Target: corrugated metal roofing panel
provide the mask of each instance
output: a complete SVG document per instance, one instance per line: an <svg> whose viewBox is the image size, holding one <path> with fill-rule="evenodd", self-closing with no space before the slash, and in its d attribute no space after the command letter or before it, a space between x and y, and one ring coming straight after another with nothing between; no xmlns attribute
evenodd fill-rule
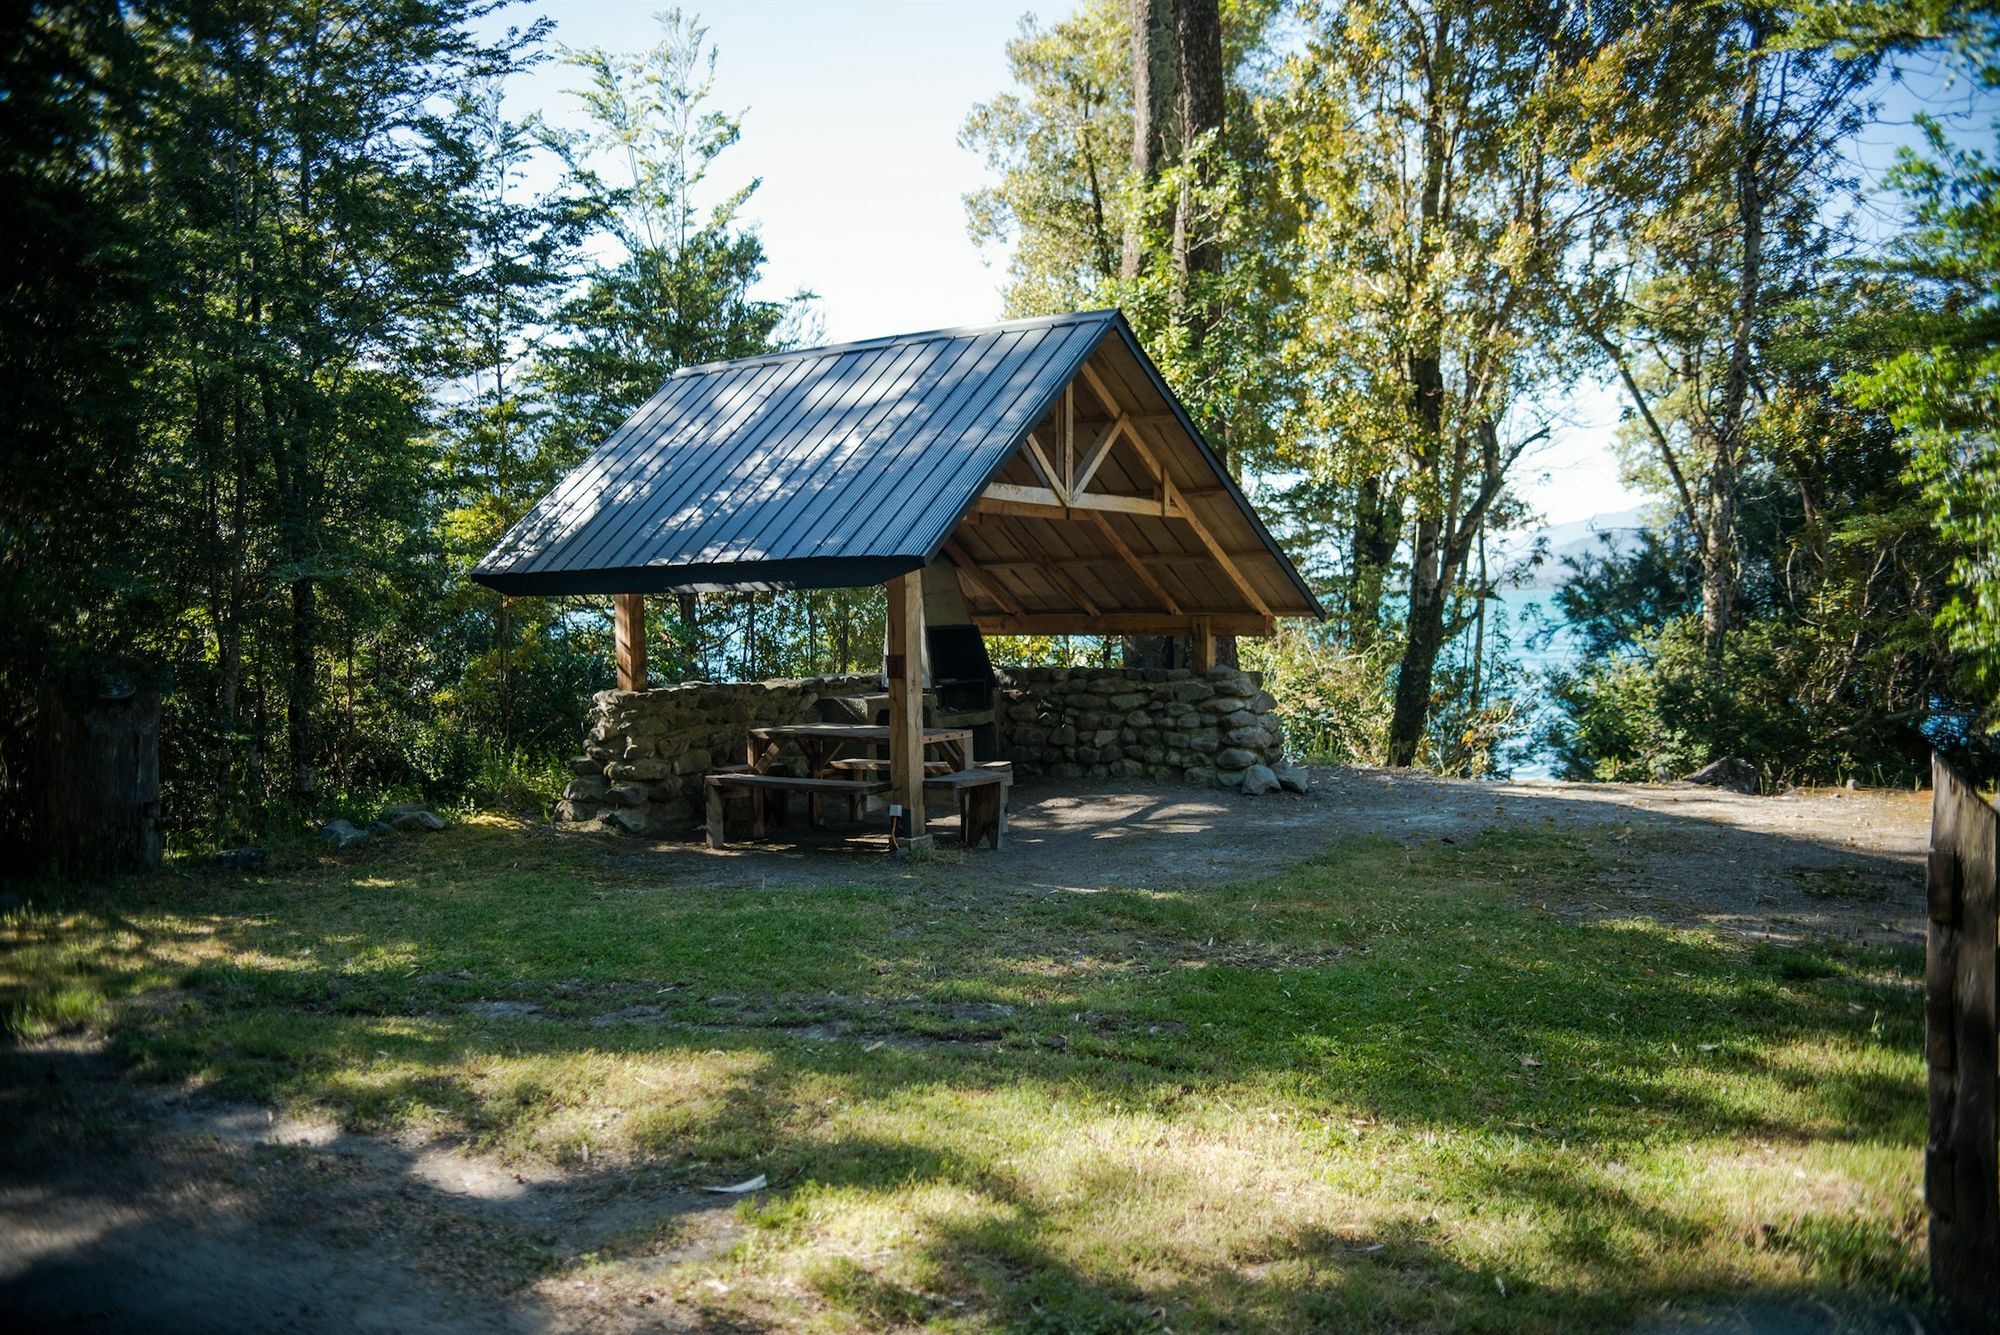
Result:
<svg viewBox="0 0 2000 1335"><path fill-rule="evenodd" d="M1293 587L1282 603L1293 612L1321 615L1318 604L1169 390L1117 311L1099 311L774 354L683 369L519 522L473 572L474 580L509 594L541 594L848 586L879 582L927 563L1110 333L1118 334L1106 353L1121 367L1126 359L1185 431L1197 472L1212 472L1222 487L1214 499L1242 519L1273 560L1267 575ZM1223 587L1212 577L1200 586L1205 593ZM1115 460L1101 476L1120 476Z"/></svg>
<svg viewBox="0 0 2000 1335"><path fill-rule="evenodd" d="M514 527L473 573L475 580L508 593L637 592L680 587L833 586L877 581L924 564L985 478L999 467L1119 316L1105 311L856 343L684 369Z"/></svg>

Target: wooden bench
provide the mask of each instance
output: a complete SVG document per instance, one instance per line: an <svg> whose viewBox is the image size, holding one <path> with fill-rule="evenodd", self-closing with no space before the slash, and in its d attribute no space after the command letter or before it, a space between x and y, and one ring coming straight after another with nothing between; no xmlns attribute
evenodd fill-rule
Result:
<svg viewBox="0 0 2000 1335"><path fill-rule="evenodd" d="M968 847L975 847L982 839L989 840L994 849L999 849L1004 831L1005 798L1012 772L975 767L970 769L935 775L927 775L924 785L927 794L934 792L950 793L956 800L962 841Z"/></svg>
<svg viewBox="0 0 2000 1335"><path fill-rule="evenodd" d="M828 769L851 773L873 773L888 774L892 763L886 759L861 758L848 758L830 761ZM925 761L926 775L952 773L954 767L943 761Z"/></svg>
<svg viewBox="0 0 2000 1335"><path fill-rule="evenodd" d="M781 796L793 792L805 792L814 799L814 818L817 823L819 799L831 794L849 798L851 811L857 813L862 800L868 796L889 791L891 785L885 780L820 779L750 772L719 772L706 775L706 833L709 847L719 849L725 846L724 829L726 799L744 796L751 798L751 837L762 837L765 832L765 803L757 799L766 794Z"/></svg>

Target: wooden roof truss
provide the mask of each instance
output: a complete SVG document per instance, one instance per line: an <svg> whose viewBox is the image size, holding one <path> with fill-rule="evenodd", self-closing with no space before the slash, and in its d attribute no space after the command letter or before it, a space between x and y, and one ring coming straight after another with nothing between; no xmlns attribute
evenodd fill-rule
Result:
<svg viewBox="0 0 2000 1335"><path fill-rule="evenodd" d="M1135 364L1120 375L1109 341L1067 386L1058 403L977 499L943 551L960 568L973 618L987 634L1270 634L1275 620L1274 598L1284 599L1289 589L1271 587L1276 564L1203 454L1165 404L1150 404Z"/></svg>

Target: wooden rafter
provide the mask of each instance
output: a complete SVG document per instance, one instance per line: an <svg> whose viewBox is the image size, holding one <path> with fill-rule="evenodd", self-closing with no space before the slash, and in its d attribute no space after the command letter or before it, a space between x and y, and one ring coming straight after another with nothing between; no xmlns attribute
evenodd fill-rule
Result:
<svg viewBox="0 0 2000 1335"><path fill-rule="evenodd" d="M1147 468L1151 471L1161 488L1161 515L1184 520L1239 592L1263 615L1271 616L1271 609L1238 565L1189 506L1174 503L1174 483L1160 460L1141 438L1137 431L1126 432L1126 438ZM1094 389L1102 397L1109 393L1102 380L1087 363L1082 369Z"/></svg>
<svg viewBox="0 0 2000 1335"><path fill-rule="evenodd" d="M960 575L1012 615L1022 615L1025 610L1024 606L1001 586L997 579L990 577L980 563L954 538L946 541L944 550L954 563Z"/></svg>
<svg viewBox="0 0 2000 1335"><path fill-rule="evenodd" d="M1139 634L1188 635L1194 628L1194 619L1187 616L1170 616L1157 612L1108 612L1088 615L1074 612L1012 614L975 614L973 620L983 632L1006 634ZM1208 621L1211 633L1256 636L1271 634L1274 619L1241 612L1215 612L1196 614Z"/></svg>
<svg viewBox="0 0 2000 1335"><path fill-rule="evenodd" d="M1072 476L1070 492L1073 497L1084 493L1100 467L1107 458L1120 435L1129 429L1129 418L1120 414L1105 425L1083 453Z"/></svg>
<svg viewBox="0 0 2000 1335"><path fill-rule="evenodd" d="M1205 552L1150 554L1145 558L1152 568L1205 567L1212 565L1214 559ZM979 561L986 572L1044 570L1052 566L1050 560L1031 558L998 558ZM1065 563L1086 566L1123 565L1122 560L1114 556L1080 555ZM1232 553L1236 557L1254 557L1262 553L1253 551ZM991 517L989 522L1004 522L997 517Z"/></svg>
<svg viewBox="0 0 2000 1335"><path fill-rule="evenodd" d="M1104 513L1092 510L1087 512L1106 540L1124 561L1129 569L1164 606L1171 615L1178 616L1182 613L1177 602L1117 532Z"/></svg>
<svg viewBox="0 0 2000 1335"><path fill-rule="evenodd" d="M1161 502L1158 498L1102 494L1072 495L1066 501L1052 489L996 482L989 485L974 506L974 512L1050 519L1081 518L1096 512L1125 513L1161 517ZM1181 517L1177 509L1169 517Z"/></svg>
<svg viewBox="0 0 2000 1335"><path fill-rule="evenodd" d="M991 560L980 563L985 570L1017 570L1032 571L1059 589L1088 615L1099 615L1100 609L1095 599L1063 568L1065 564L1115 564L1123 568L1120 558L1073 555L1054 559L1038 554L1042 545L1034 536L1017 530L1011 517L989 516L988 522L1000 525L1000 532L1016 547L1029 555L1025 560Z"/></svg>
<svg viewBox="0 0 2000 1335"><path fill-rule="evenodd" d="M1209 530L1191 511L1183 507L1179 513L1189 524L1195 535L1235 586L1261 615L1272 616L1270 607Z"/></svg>
<svg viewBox="0 0 2000 1335"><path fill-rule="evenodd" d="M1040 572L1065 592L1088 615L1098 615L1100 610L1095 602L1075 580L1057 564L1045 562L1039 565Z"/></svg>
<svg viewBox="0 0 2000 1335"><path fill-rule="evenodd" d="M1035 434L1031 431L1024 442L1022 453L1032 469L1048 489L1066 506L1070 501L1070 490L1065 481L1066 473L1059 473Z"/></svg>
<svg viewBox="0 0 2000 1335"><path fill-rule="evenodd" d="M1063 415L1061 437L1061 475L1064 480L1063 491L1065 495L1073 494L1078 489L1075 484L1075 426L1074 379L1065 386L1062 407Z"/></svg>

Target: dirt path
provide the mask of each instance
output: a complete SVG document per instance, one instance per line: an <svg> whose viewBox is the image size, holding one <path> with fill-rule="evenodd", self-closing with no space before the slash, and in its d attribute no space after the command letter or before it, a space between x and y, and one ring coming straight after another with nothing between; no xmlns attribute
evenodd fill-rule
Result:
<svg viewBox="0 0 2000 1335"><path fill-rule="evenodd" d="M1047 891L1202 884L1264 876L1296 864L1342 839L1379 835L1403 841L1467 838L1487 829L1568 831L1588 839L1610 863L1589 895L1553 887L1547 910L1577 916L1638 916L1758 938L1829 938L1872 943L1922 941L1921 875L1928 831L1929 794L1831 789L1752 797L1688 784L1632 785L1444 780L1404 770L1315 769L1311 793L1260 797L1147 783L1023 783L1015 789L1009 847L1001 854L951 851L953 819L939 821L946 852L968 884L991 884L997 870L1011 886ZM907 864L882 856L886 841L873 825L811 830L796 820L762 844L734 843L720 853L680 840L644 846L608 840L635 875L661 869L717 886L778 885L808 876L873 884L915 879Z"/></svg>
<svg viewBox="0 0 2000 1335"><path fill-rule="evenodd" d="M256 1108L216 1104L131 1086L92 1044L54 1043L0 1054L0 1242L0 1310L17 1330L422 1332L433 1335L584 1329L680 1330L699 1323L653 1294L606 1309L601 1294L550 1278L586 1257L638 1250L659 1270L715 1255L739 1239L733 1197L710 1194L629 1165L595 1174L501 1164L443 1143L348 1134L330 1124L293 1121Z"/></svg>

